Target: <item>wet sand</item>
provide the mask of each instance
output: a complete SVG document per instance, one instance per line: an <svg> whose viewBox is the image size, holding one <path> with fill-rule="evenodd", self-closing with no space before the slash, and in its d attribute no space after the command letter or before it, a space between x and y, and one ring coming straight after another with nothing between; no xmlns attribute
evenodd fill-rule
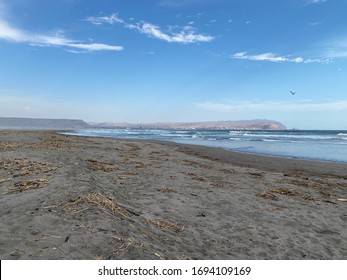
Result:
<svg viewBox="0 0 347 280"><path fill-rule="evenodd" d="M0 259L183 259L347 259L347 165L250 155L211 148L153 141L136 141L80 137L59 135L53 132L25 131L0 131Z"/></svg>

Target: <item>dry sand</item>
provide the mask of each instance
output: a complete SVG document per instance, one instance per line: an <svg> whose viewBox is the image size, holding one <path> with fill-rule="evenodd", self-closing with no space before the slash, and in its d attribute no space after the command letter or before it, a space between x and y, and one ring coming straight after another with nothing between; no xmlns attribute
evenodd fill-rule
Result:
<svg viewBox="0 0 347 280"><path fill-rule="evenodd" d="M347 259L347 165L283 159L229 152L220 149L147 141L132 141L57 135L53 132L40 132L0 131L0 259L343 259Z"/></svg>

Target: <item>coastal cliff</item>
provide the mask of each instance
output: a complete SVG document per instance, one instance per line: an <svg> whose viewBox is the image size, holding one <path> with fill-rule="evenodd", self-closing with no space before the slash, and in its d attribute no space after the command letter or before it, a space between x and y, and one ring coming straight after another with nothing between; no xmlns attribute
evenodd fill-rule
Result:
<svg viewBox="0 0 347 280"><path fill-rule="evenodd" d="M14 118L0 117L0 129L29 129L52 130L69 130L73 129L86 128L91 126L82 120L68 119L51 119L29 118Z"/></svg>

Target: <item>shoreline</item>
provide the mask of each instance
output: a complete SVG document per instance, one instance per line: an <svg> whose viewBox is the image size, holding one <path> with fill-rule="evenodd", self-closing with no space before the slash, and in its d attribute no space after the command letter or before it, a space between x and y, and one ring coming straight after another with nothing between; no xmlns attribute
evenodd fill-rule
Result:
<svg viewBox="0 0 347 280"><path fill-rule="evenodd" d="M298 169L305 172L314 174L315 173L325 175L336 175L347 179L347 163L342 162L322 161L307 159L285 157L262 154L250 153L219 148L192 144L183 144L174 142L155 140L143 140L143 142L156 143L176 147L178 147L180 151L186 151L200 157L219 161L244 167L256 168L267 171L278 172L289 172Z"/></svg>
<svg viewBox="0 0 347 280"><path fill-rule="evenodd" d="M52 260L71 259L145 259L209 259L213 260L226 259L294 259L298 260L311 259L347 260L347 182L345 165L252 155L213 148L159 141L135 140L63 135L53 131L0 131L0 259L48 259Z"/></svg>
<svg viewBox="0 0 347 280"><path fill-rule="evenodd" d="M79 135L74 133L66 135L93 137L99 138L100 137L105 138L129 140L140 141L156 141L165 143L166 142L170 143L172 142L178 144L185 145L200 146L219 149L223 149L227 151L231 151L236 153L240 153L254 155L264 156L274 158L279 158L299 160L318 162L328 163L343 164L347 164L347 160L342 158L343 159L338 160L338 157L334 159L327 157L323 157L316 155L316 157L312 157L311 155L286 155L282 151L283 155L279 152L275 153L267 152L266 149L263 151L256 151L252 152L244 150L241 148L235 148L235 149L228 147L209 144L199 143L193 143L195 142L190 143L186 141L177 140L177 141L174 140L142 138L139 139L113 136L108 136L82 135L84 134ZM316 129L311 131L317 131ZM331 130L335 132L337 131ZM311 130L306 130L309 131Z"/></svg>
<svg viewBox="0 0 347 280"><path fill-rule="evenodd" d="M309 159L277 156L263 154L251 153L240 151L231 150L219 147L206 146L194 144L178 143L173 141L169 141L149 139L130 139L126 138L104 137L93 136L75 135L63 134L59 132L55 132L58 134L76 137L82 137L96 139L112 139L122 141L151 143L178 148L180 151L200 157L246 167L261 169L265 171L278 172L292 172L298 169L309 174L334 175L347 179L347 163L343 162L326 161Z"/></svg>

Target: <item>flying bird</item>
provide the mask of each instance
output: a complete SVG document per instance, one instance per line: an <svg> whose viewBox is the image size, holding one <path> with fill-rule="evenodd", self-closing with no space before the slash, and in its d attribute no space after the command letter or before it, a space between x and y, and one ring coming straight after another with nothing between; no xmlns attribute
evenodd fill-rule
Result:
<svg viewBox="0 0 347 280"><path fill-rule="evenodd" d="M291 94L294 95L296 94L296 92L290 91Z"/></svg>

